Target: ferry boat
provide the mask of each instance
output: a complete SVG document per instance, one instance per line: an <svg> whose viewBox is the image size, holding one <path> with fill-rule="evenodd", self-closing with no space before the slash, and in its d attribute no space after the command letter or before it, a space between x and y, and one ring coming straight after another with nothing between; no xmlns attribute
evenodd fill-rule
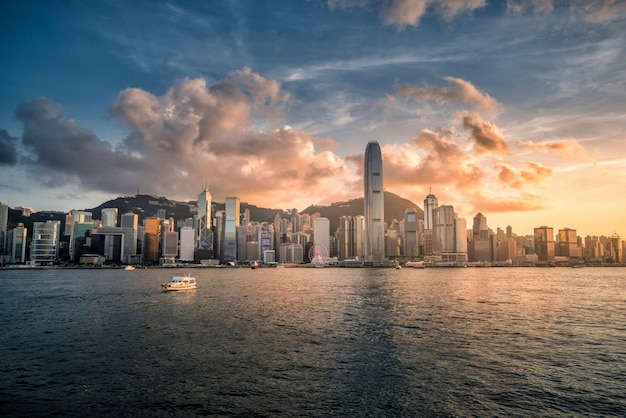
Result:
<svg viewBox="0 0 626 418"><path fill-rule="evenodd" d="M189 275L185 276L174 276L170 283L164 284L160 285L167 291L178 291L195 290L197 287L196 278Z"/></svg>

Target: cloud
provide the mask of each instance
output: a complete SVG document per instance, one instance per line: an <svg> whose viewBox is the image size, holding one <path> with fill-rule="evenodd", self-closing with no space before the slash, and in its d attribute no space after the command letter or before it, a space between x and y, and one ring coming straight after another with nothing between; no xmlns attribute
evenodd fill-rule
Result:
<svg viewBox="0 0 626 418"><path fill-rule="evenodd" d="M545 152L556 152L563 153L569 156L573 156L583 151L582 146L574 138L569 140L558 141L539 143L535 143L531 141L516 140L514 143L517 148L521 150Z"/></svg>
<svg viewBox="0 0 626 418"><path fill-rule="evenodd" d="M4 129L0 129L0 165L15 165L17 162L17 138L10 136L8 132Z"/></svg>
<svg viewBox="0 0 626 418"><path fill-rule="evenodd" d="M259 129L280 118L281 106L288 104L290 97L275 80L269 80L247 68L232 72L224 79L208 87L204 79L183 79L173 84L162 97L138 88L129 88L121 91L110 106L110 111L130 132L116 148L72 120L65 118L63 106L43 97L19 104L15 114L24 125L22 140L32 154L25 162L50 185L72 183L87 189L122 194L131 193L138 188L149 193L187 200L194 198L208 181L213 197L220 199L233 194L266 207L294 207L313 196L320 198L319 203L341 200L354 196L354 175L345 162L331 151L337 145L332 139L315 137L303 131L296 131L288 126L272 129Z"/></svg>
<svg viewBox="0 0 626 418"><path fill-rule="evenodd" d="M461 148L457 143L450 139L452 131L443 131L421 130L412 140L409 148L396 152L390 147L383 146L385 184L386 188L413 186L417 184L428 185L453 185L458 188L471 188L479 186L484 174L482 170L476 165L470 155Z"/></svg>
<svg viewBox="0 0 626 418"><path fill-rule="evenodd" d="M496 126L482 119L482 117L478 115L468 115L463 117L463 127L469 131L469 135L474 144L474 151L479 154L491 153L496 154L506 154L510 153L510 148L504 139L502 134Z"/></svg>
<svg viewBox="0 0 626 418"><path fill-rule="evenodd" d="M529 169L523 170L519 170L508 164L504 163L500 163L496 165L496 168L500 170L498 177L505 184L516 189L520 189L527 183L537 183L542 181L549 177L553 174L553 169L550 168L538 163L529 161L522 161Z"/></svg>
<svg viewBox="0 0 626 418"><path fill-rule="evenodd" d="M496 112L500 105L495 99L486 93L480 91L471 83L461 79L449 76L442 78L450 83L450 87L440 87L424 84L421 86L407 85L396 88L396 94L402 96L407 96L416 102L434 102L441 106L453 106L462 103L467 103L473 110L484 112Z"/></svg>
<svg viewBox="0 0 626 418"><path fill-rule="evenodd" d="M450 21L460 14L473 11L486 6L487 4L486 0L328 0L328 4L331 9L337 7L345 9L356 7L372 10L379 14L381 18L386 25L394 25L401 29L407 26L418 26L423 16L430 10L438 14L446 20Z"/></svg>
<svg viewBox="0 0 626 418"><path fill-rule="evenodd" d="M507 0L507 10L515 14L522 14L528 11L533 11L540 14L548 14L553 12L557 6L562 7L568 7L571 12L582 15L588 21L596 23L611 20L626 11L626 3L620 0L596 0L592 1L586 0L571 0L563 2L557 2L554 0Z"/></svg>

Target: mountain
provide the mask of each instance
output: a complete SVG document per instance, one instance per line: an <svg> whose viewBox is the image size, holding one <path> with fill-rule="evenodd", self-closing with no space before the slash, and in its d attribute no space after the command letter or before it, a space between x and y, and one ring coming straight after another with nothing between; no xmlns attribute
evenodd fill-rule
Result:
<svg viewBox="0 0 626 418"><path fill-rule="evenodd" d="M328 206L320 206L316 205L310 206L301 212L310 214L319 213L323 217L329 218L330 224L330 229L332 234L336 230L339 224L339 218L342 216L353 216L364 215L364 197L359 198L343 202L334 203ZM394 219L398 220L402 220L406 209L415 208L418 213L418 219L423 219L423 210L416 204L393 193L384 191L384 205L385 221L389 223Z"/></svg>
<svg viewBox="0 0 626 418"><path fill-rule="evenodd" d="M138 215L140 225L146 217L160 216L177 220L191 218L197 211L197 201L180 202L170 200L164 197L159 197L148 195L122 196L105 202L94 208L84 210L92 213L94 219L101 219L101 211L105 208L117 208L120 216L125 213L132 212ZM313 205L300 212L309 214L320 213L321 216L329 219L332 234L337 229L340 216L356 216L364 214L364 198L358 198L349 201L333 203L327 206ZM405 210L411 208L417 209L419 219L423 219L423 210L414 203L395 194L388 192L384 192L385 202L385 221L389 223L392 219L403 220ZM30 232L34 221L44 221L49 219L58 220L65 222L65 214L61 212L36 212L25 218L18 210L10 210L9 215L9 228L14 227L19 222L23 222ZM251 220L255 222L272 222L278 213L282 217L289 217L289 211L278 209L262 208L241 201L241 213L249 209ZM224 210L224 203L212 202L212 213Z"/></svg>

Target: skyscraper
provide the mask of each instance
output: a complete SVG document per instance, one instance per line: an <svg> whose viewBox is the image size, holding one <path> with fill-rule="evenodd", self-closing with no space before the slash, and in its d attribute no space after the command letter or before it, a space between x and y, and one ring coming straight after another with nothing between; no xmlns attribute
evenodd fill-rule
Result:
<svg viewBox="0 0 626 418"><path fill-rule="evenodd" d="M101 216L102 226L105 227L117 227L118 209L116 208L103 208L101 212Z"/></svg>
<svg viewBox="0 0 626 418"><path fill-rule="evenodd" d="M224 230L224 239L222 245L222 260L227 261L232 261L237 259L237 245L236 234L237 228L240 224L240 203L238 197L227 197L225 203Z"/></svg>
<svg viewBox="0 0 626 418"><path fill-rule="evenodd" d="M404 227L403 236L403 255L406 257L413 258L419 256L418 233L418 214L416 209L412 208L405 210L403 226Z"/></svg>
<svg viewBox="0 0 626 418"><path fill-rule="evenodd" d="M213 257L213 233L211 229L211 196L208 187L198 195L198 215L196 231L197 248L199 251L199 257L200 259Z"/></svg>
<svg viewBox="0 0 626 418"><path fill-rule="evenodd" d="M436 196L431 193L424 199L424 230L432 230L434 225L433 220L433 210L438 207L438 200Z"/></svg>
<svg viewBox="0 0 626 418"><path fill-rule="evenodd" d="M381 260L385 259L384 244L384 203L383 180L382 153L379 145L377 141L370 141L366 148L364 162L364 203L365 233L364 238L365 260L370 261Z"/></svg>

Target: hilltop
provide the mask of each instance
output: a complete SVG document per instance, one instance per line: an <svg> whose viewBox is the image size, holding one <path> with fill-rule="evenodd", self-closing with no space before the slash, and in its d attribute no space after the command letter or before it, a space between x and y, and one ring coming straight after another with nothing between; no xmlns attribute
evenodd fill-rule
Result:
<svg viewBox="0 0 626 418"><path fill-rule="evenodd" d="M165 197L138 194L134 196L125 196L107 201L94 208L87 208L83 210L93 213L93 219L101 219L101 211L105 208L117 208L119 215L129 212L137 213L140 225L146 217L155 216L161 212L166 218L185 219L193 217L197 210L197 201L182 202L170 200ZM299 213L317 214L330 220L331 234L337 229L340 216L356 216L364 214L364 199L362 197L356 199L324 205L311 205ZM402 220L406 209L415 208L418 212L418 218L423 219L423 210L414 203L390 192L385 192L385 219L388 223L393 219ZM18 210L11 210L9 214L9 228L14 227L18 222L22 222L32 232L32 222L50 219L65 221L64 212L40 212L34 213L29 217L24 217ZM282 217L289 217L289 211L281 209L262 208L245 202L241 202L241 214L246 210L250 211L251 220L257 222L272 222L278 213ZM212 212L224 210L224 202L212 202Z"/></svg>

